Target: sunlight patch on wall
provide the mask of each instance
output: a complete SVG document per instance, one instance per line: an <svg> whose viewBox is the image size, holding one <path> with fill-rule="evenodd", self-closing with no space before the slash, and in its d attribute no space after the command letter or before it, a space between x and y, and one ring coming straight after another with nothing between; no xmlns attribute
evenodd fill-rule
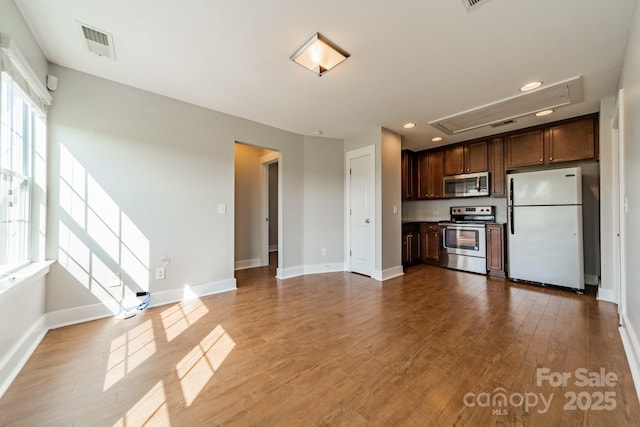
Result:
<svg viewBox="0 0 640 427"><path fill-rule="evenodd" d="M90 288L90 277L89 273L90 267L90 249L73 233L69 229L63 222L59 222L58 228L59 234L59 244L58 263L62 266L79 282L88 289Z"/></svg>
<svg viewBox="0 0 640 427"><path fill-rule="evenodd" d="M155 336L151 320L148 320L122 335L112 340L110 350L103 391L107 390L151 357L156 351Z"/></svg>
<svg viewBox="0 0 640 427"><path fill-rule="evenodd" d="M165 332L167 341L170 342L174 339L205 315L209 311L205 305L198 299L188 301L173 305L173 306L161 313L161 317Z"/></svg>
<svg viewBox="0 0 640 427"><path fill-rule="evenodd" d="M148 426L154 425L161 426L171 426L170 416L166 399L163 381L161 380L144 395L126 414L126 415L115 423L113 427Z"/></svg>
<svg viewBox="0 0 640 427"><path fill-rule="evenodd" d="M179 378L183 394L187 407L193 403L200 393L213 377L215 372L221 365L231 352L236 344L220 324L195 347L176 365L176 371Z"/></svg>
<svg viewBox="0 0 640 427"><path fill-rule="evenodd" d="M149 276L150 242L118 205L105 189L90 175L85 167L65 146L61 144L60 153L60 187L59 204L62 210L59 225L59 262L65 269L115 314L125 309L125 304L137 306L136 291L149 291Z"/></svg>
<svg viewBox="0 0 640 427"><path fill-rule="evenodd" d="M64 146L61 146L60 159L60 168L59 203L62 209L82 228L86 228L85 217L85 205L82 195L86 194L86 170L71 154Z"/></svg>

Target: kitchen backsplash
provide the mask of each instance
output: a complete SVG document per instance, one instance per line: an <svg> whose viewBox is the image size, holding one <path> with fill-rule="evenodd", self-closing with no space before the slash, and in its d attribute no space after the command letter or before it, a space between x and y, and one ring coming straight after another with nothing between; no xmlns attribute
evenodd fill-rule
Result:
<svg viewBox="0 0 640 427"><path fill-rule="evenodd" d="M496 221L500 223L507 223L507 198L471 197L469 198L445 199L430 200L404 201L402 205L402 221L437 221L450 219L450 207L455 206L496 206Z"/></svg>

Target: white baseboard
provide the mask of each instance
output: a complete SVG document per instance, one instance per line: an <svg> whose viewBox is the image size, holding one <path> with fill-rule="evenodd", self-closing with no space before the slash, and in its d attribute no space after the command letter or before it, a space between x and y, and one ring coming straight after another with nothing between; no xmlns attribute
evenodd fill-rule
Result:
<svg viewBox="0 0 640 427"><path fill-rule="evenodd" d="M598 288L597 295L597 299L603 301L619 304L619 301L617 300L617 296L615 291L611 289Z"/></svg>
<svg viewBox="0 0 640 427"><path fill-rule="evenodd" d="M328 263L326 264L318 264L299 266L282 269L278 268L276 274L276 278L282 280L308 274L318 274L332 272L341 272L346 271L346 267L344 263ZM384 281L404 274L402 266L399 266L381 271L374 271L371 277L375 280Z"/></svg>
<svg viewBox="0 0 640 427"><path fill-rule="evenodd" d="M197 285L185 286L185 288L159 292L153 292L151 296L150 305L151 307L155 307L178 302L214 294L235 290L237 289L236 282L236 278L218 281L205 283Z"/></svg>
<svg viewBox="0 0 640 427"><path fill-rule="evenodd" d="M625 352L630 368L636 391L636 397L640 400L640 340L633 327L624 314L621 317L621 321L622 325L619 329Z"/></svg>
<svg viewBox="0 0 640 427"><path fill-rule="evenodd" d="M46 314L48 329L54 329L75 324L82 323L107 317L117 314L118 310L113 307L110 308L101 303L83 306L50 312Z"/></svg>
<svg viewBox="0 0 640 427"><path fill-rule="evenodd" d="M317 274L333 272L343 272L345 269L344 263L329 263L325 264L305 265L304 268L304 274Z"/></svg>
<svg viewBox="0 0 640 427"><path fill-rule="evenodd" d="M317 274L333 272L341 272L345 271L345 267L344 263L338 262L336 263L315 264L284 268L285 269L278 268L276 272L276 278L282 280L309 274Z"/></svg>
<svg viewBox="0 0 640 427"><path fill-rule="evenodd" d="M281 268L277 268L276 274L276 278L282 280L299 276L304 275L304 266L296 266L298 267Z"/></svg>
<svg viewBox="0 0 640 427"><path fill-rule="evenodd" d="M235 270L239 270L258 267L262 266L262 263L260 258L256 258L258 259L253 259L236 261L235 264Z"/></svg>
<svg viewBox="0 0 640 427"><path fill-rule="evenodd" d="M46 315L43 315L23 336L21 340L9 351L7 356L0 363L0 397L2 397L24 366L48 331Z"/></svg>
<svg viewBox="0 0 640 427"><path fill-rule="evenodd" d="M376 280L381 281L385 281L396 277L403 276L404 272L402 265L383 270L376 270L372 276Z"/></svg>
<svg viewBox="0 0 640 427"><path fill-rule="evenodd" d="M151 308L190 299L228 291L236 289L236 278L223 280L196 285L179 289L157 292L152 292L150 303ZM116 315L119 311L119 307L109 307L101 303L84 306L51 312L47 313L47 323L48 329L52 329L99 319Z"/></svg>

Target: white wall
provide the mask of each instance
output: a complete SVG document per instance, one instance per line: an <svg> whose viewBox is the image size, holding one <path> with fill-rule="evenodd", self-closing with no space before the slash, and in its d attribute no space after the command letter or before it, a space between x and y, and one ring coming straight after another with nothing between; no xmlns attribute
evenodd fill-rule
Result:
<svg viewBox="0 0 640 427"><path fill-rule="evenodd" d="M385 279L402 274L402 233L401 226L402 220L401 207L401 137L394 133L383 128L381 138L380 160L381 166L381 179L380 216L382 220L382 236L381 241L382 249L382 278Z"/></svg>
<svg viewBox="0 0 640 427"><path fill-rule="evenodd" d="M48 67L48 62L37 42L16 6L14 0L0 0L0 32L8 35L12 37L16 43L20 51L27 60L32 69L40 79L43 84L45 84Z"/></svg>
<svg viewBox="0 0 640 427"><path fill-rule="evenodd" d="M304 264L307 271L344 271L344 175L343 140L305 136L304 141L304 231ZM327 249L326 256L321 255L323 247Z"/></svg>
<svg viewBox="0 0 640 427"><path fill-rule="evenodd" d="M617 260L619 256L619 240L616 235L618 231L617 207L618 165L618 151L617 146L611 135L612 125L611 121L614 113L615 103L615 97L611 96L602 100L600 108L600 145L599 149L600 163L600 214L601 228L600 232L601 274L600 290L597 296L617 303L618 287L618 265Z"/></svg>
<svg viewBox="0 0 640 427"><path fill-rule="evenodd" d="M121 272L124 283L132 289L150 287L156 302L180 297L185 284L202 288L202 292L228 288L234 281L234 152L235 140L279 150L283 184L282 207L282 264L285 269L303 265L304 137L238 118L208 110L53 65L52 73L59 76L59 84L50 118L50 178L48 257L65 261L53 267L48 280L47 310L56 311L100 304L99 288L107 280L99 269ZM120 215L130 219L133 231L140 236L131 264L139 268L137 274L119 258L122 245L132 244L99 221L89 222L91 215L82 216L81 211L92 212L91 197L74 193L73 202L65 201L70 185L60 180L61 153L76 162L78 180L94 182L97 192L108 196L111 212L102 212L97 216ZM166 254L173 260L166 268L166 280L155 280L152 273ZM217 214L220 202L228 207L226 215ZM62 250L63 245L75 253L69 254Z"/></svg>
<svg viewBox="0 0 640 427"><path fill-rule="evenodd" d="M626 233L624 237L626 254L623 267L626 279L626 296L623 296L623 335L630 358L629 362L636 382L636 388L640 390L640 286L638 280L640 276L640 248L637 243L640 239L640 175L640 7L636 4L631 30L627 44L620 84L624 94L623 118L624 162L624 187L627 193L622 195L628 199L628 210L624 218Z"/></svg>

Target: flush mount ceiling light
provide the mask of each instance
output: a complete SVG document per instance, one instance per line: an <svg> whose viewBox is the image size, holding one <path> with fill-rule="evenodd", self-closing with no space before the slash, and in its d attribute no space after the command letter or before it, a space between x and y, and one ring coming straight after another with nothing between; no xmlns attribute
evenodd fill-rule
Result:
<svg viewBox="0 0 640 427"><path fill-rule="evenodd" d="M433 142L439 142L443 140L443 138L441 137L435 137L430 140Z"/></svg>
<svg viewBox="0 0 640 427"><path fill-rule="evenodd" d="M406 129L410 129L415 127L417 125L414 123L410 122L405 124L402 126Z"/></svg>
<svg viewBox="0 0 640 427"><path fill-rule="evenodd" d="M319 33L316 33L289 57L291 60L299 64L320 76L333 68L350 56L348 53L330 41Z"/></svg>
<svg viewBox="0 0 640 427"><path fill-rule="evenodd" d="M555 110L551 109L547 109L536 113L535 115L538 117L540 117L552 114Z"/></svg>
<svg viewBox="0 0 640 427"><path fill-rule="evenodd" d="M524 92L533 90L538 88L544 83L540 81L534 81L532 82L527 83L520 88L520 91Z"/></svg>

